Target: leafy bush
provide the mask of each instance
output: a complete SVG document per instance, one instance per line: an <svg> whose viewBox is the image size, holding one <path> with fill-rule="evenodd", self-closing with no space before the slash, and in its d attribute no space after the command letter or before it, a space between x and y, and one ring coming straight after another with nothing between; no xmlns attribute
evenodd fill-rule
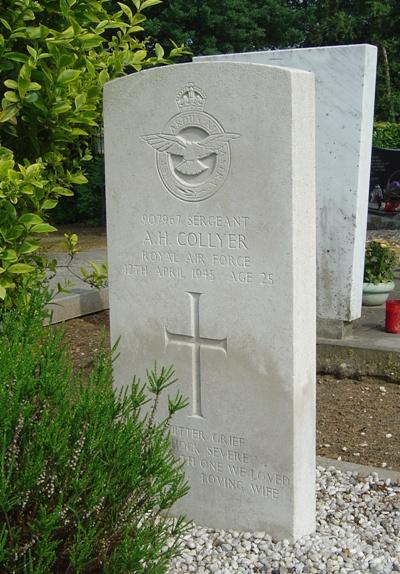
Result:
<svg viewBox="0 0 400 574"><path fill-rule="evenodd" d="M48 219L48 211L56 206L61 196L71 196L73 186L87 182L82 166L92 158L91 147L93 140L100 130L102 109L102 88L106 81L147 66L165 64L184 53L184 49L174 45L167 56L159 44L150 44L148 39L138 39L145 17L141 11L162 0L129 0L132 7L119 1L118 6L105 0L2 0L0 19L0 141L0 215L2 222L10 216L11 224L6 224L6 233L0 232L0 298L11 306L21 287L26 288L36 271L38 244L40 233L49 232L54 228L43 226ZM40 263L45 266L44 257Z"/></svg>
<svg viewBox="0 0 400 574"><path fill-rule="evenodd" d="M381 148L394 149L400 149L400 124L396 123L386 122L378 122L374 124L373 135L373 146Z"/></svg>
<svg viewBox="0 0 400 574"><path fill-rule="evenodd" d="M395 252L388 243L378 240L370 240L366 245L364 271L364 282L375 284L393 281L394 276L394 271L398 263L398 259Z"/></svg>
<svg viewBox="0 0 400 574"><path fill-rule="evenodd" d="M54 227L45 222L46 212L54 207L57 202L56 198L60 193L57 187L52 187L46 178L44 165L41 160L26 166L20 165L16 166L12 152L0 146L0 300L6 299L6 304L12 304L14 299L12 294L22 292L27 295L29 286L45 278L45 269L50 266L46 258L38 254L40 244L39 239L41 234L53 231Z"/></svg>
<svg viewBox="0 0 400 574"><path fill-rule="evenodd" d="M55 224L86 223L89 225L101 225L105 224L105 189L104 166L104 156L97 156L89 163L85 171L87 179L87 183L74 187L74 195L66 199L52 211L50 221Z"/></svg>
<svg viewBox="0 0 400 574"><path fill-rule="evenodd" d="M171 450L168 438L168 422L173 413L186 405L179 393L169 401L169 416L161 423L155 423L154 412L160 393L174 381L172 369L148 372L147 389L135 378L130 391L116 396L111 387L111 360L106 353L100 352L87 382L72 373L62 331L43 327L43 301L35 295L28 306L2 311L0 338L0 434L1 440L0 493L0 572L6 573L47 574L51 573L160 574L166 571L169 560L180 551L178 538L187 528L182 519L168 520L161 514L187 492L183 470ZM147 393L154 397L147 407L147 417L143 413Z"/></svg>

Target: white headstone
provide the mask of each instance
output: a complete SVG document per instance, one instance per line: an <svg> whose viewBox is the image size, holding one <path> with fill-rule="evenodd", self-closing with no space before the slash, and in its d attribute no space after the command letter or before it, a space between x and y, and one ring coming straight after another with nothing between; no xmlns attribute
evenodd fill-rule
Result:
<svg viewBox="0 0 400 574"><path fill-rule="evenodd" d="M370 45L350 45L346 46L295 49L199 57L194 61L227 61L260 63L306 70L315 73L316 91L316 191L317 213L317 316L322 319L351 321L361 316L361 307L365 242L367 219L376 69L377 48Z"/></svg>
<svg viewBox="0 0 400 574"><path fill-rule="evenodd" d="M134 74L105 85L105 141L112 339L121 338L115 372L117 387L130 383L133 372L145 377L146 367L174 364L182 393L191 401L176 417L170 430L177 453L184 458L191 491L176 508L199 523L212 527L265 530L278 537L296 538L314 530L315 496L315 405L314 396L315 358L314 83L312 73L252 64L200 63L171 66Z"/></svg>

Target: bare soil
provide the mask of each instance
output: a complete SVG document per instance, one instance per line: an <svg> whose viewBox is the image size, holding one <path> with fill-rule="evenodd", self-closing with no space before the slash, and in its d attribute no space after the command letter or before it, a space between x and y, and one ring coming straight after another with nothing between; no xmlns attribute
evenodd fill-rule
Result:
<svg viewBox="0 0 400 574"><path fill-rule="evenodd" d="M317 455L362 464L366 464L400 471L400 384L389 382L379 378L365 377L358 380L346 378L340 380L330 375L317 375ZM75 367L80 368L87 372L91 367L93 355L99 347L102 329L106 331L108 344L109 316L107 311L102 312L72 320L65 323L66 334L69 342Z"/></svg>

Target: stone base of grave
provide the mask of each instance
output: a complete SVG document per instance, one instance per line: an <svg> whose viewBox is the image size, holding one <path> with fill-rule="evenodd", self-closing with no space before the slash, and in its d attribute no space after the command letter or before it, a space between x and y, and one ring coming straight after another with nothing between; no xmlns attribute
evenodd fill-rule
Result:
<svg viewBox="0 0 400 574"><path fill-rule="evenodd" d="M383 229L388 230L395 230L400 229L400 212L394 213L373 213L368 213L368 230L378 230Z"/></svg>
<svg viewBox="0 0 400 574"><path fill-rule="evenodd" d="M79 289L69 294L56 297L47 307L52 312L51 324L57 323L101 311L109 308L108 299L108 288L97 290L93 288Z"/></svg>
<svg viewBox="0 0 400 574"><path fill-rule="evenodd" d="M370 341L365 336L363 339L353 337L344 341L328 341L321 339L317 339L317 372L327 374L331 374L340 378L347 377L373 376L384 377L393 382L398 382L400 379L400 356L399 341L395 339L396 334L385 345L381 344L377 336L372 336Z"/></svg>
<svg viewBox="0 0 400 574"><path fill-rule="evenodd" d="M330 339L344 339L351 336L352 332L352 321L346 321L327 319L317 318L317 337L321 338Z"/></svg>

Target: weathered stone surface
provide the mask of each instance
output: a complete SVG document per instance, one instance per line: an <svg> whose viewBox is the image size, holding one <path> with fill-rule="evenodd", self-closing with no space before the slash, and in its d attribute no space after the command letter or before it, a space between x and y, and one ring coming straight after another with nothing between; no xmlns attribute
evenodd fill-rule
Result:
<svg viewBox="0 0 400 574"><path fill-rule="evenodd" d="M377 49L369 44L270 51L200 57L194 60L250 62L302 69L315 73L316 86L316 191L317 213L317 316L322 319L351 321L361 316L361 308L364 256L367 216L376 69Z"/></svg>
<svg viewBox="0 0 400 574"><path fill-rule="evenodd" d="M190 399L189 407L177 415L171 429L175 449L185 460L191 491L176 508L201 524L217 527L267 531L275 536L296 538L313 530L315 519L315 358L314 83L312 74L301 71L239 63L198 63L158 68L111 82L105 87L105 134L111 325L113 340L121 335L120 356L115 366L116 386L128 385L134 372L142 376L154 364L174 364L182 393Z"/></svg>

